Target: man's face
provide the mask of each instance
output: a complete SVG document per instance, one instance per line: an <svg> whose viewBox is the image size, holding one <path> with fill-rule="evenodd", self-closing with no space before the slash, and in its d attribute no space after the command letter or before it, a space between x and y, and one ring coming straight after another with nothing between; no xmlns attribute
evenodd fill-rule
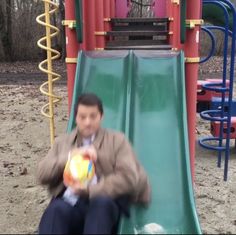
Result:
<svg viewBox="0 0 236 235"><path fill-rule="evenodd" d="M101 126L102 116L100 112L99 111L98 106L88 106L80 104L79 104L76 117L76 123L79 129L80 134L85 138L89 137L96 133L100 127Z"/></svg>

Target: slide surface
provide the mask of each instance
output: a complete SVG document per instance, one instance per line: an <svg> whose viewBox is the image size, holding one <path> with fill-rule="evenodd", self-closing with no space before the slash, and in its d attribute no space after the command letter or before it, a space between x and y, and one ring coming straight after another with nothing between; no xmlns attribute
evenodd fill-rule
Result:
<svg viewBox="0 0 236 235"><path fill-rule="evenodd" d="M201 231L196 211L192 186L188 145L184 74L183 54L181 52L149 51L99 51L94 52L81 52L79 56L78 61L70 119L68 125L68 132L74 128L74 109L79 95L83 92L95 92L103 101L105 114L103 122L103 127L115 129L124 132L132 144L139 159L148 174L152 189L152 201L148 208L137 206L132 206L130 218L122 218L119 229L120 234L164 233L169 234L201 234Z"/></svg>

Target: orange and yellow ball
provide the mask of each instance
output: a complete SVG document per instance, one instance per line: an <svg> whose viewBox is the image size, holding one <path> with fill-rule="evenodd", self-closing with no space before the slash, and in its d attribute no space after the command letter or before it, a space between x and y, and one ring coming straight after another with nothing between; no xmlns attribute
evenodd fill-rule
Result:
<svg viewBox="0 0 236 235"><path fill-rule="evenodd" d="M88 157L90 156L84 156L80 154L75 154L77 155L72 155L70 159L67 162L65 167L63 176L64 180L64 183L69 186L69 185L80 184L82 188L83 187L87 187L87 186L95 174L95 167L93 161Z"/></svg>

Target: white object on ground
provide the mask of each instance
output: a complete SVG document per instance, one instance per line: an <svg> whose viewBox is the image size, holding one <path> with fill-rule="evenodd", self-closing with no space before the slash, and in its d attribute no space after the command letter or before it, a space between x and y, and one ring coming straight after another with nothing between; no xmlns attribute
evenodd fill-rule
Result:
<svg viewBox="0 0 236 235"><path fill-rule="evenodd" d="M136 229L134 229L134 233L137 234L166 234L166 232L164 228L160 225L156 223L151 223L144 225L144 227L143 228L138 230Z"/></svg>

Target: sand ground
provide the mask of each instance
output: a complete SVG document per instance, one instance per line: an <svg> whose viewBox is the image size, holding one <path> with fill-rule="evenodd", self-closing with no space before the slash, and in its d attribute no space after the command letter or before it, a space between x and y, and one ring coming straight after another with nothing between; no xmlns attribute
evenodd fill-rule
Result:
<svg viewBox="0 0 236 235"><path fill-rule="evenodd" d="M48 120L40 114L40 110L46 99L39 91L39 87L43 79L40 74L5 74L0 74L0 157L1 161L0 168L1 185L0 190L0 205L1 209L0 218L0 232L9 234L24 233L34 233L37 229L38 223L43 211L48 204L49 198L46 190L37 184L35 177L37 163L47 152L49 148L49 127ZM217 233L231 234L236 233L236 151L232 141L231 157L229 164L229 178L227 182L223 182L223 168L217 168L216 164L217 160L217 156L215 152L204 149L196 145L195 181L194 185L197 211L203 232L208 234ZM62 102L55 108L56 120L55 119L57 136L65 131L68 119L67 112L67 97L66 82L63 80L56 86L55 91L63 97ZM209 133L209 123L204 121L197 117L197 123L198 137L203 135Z"/></svg>

